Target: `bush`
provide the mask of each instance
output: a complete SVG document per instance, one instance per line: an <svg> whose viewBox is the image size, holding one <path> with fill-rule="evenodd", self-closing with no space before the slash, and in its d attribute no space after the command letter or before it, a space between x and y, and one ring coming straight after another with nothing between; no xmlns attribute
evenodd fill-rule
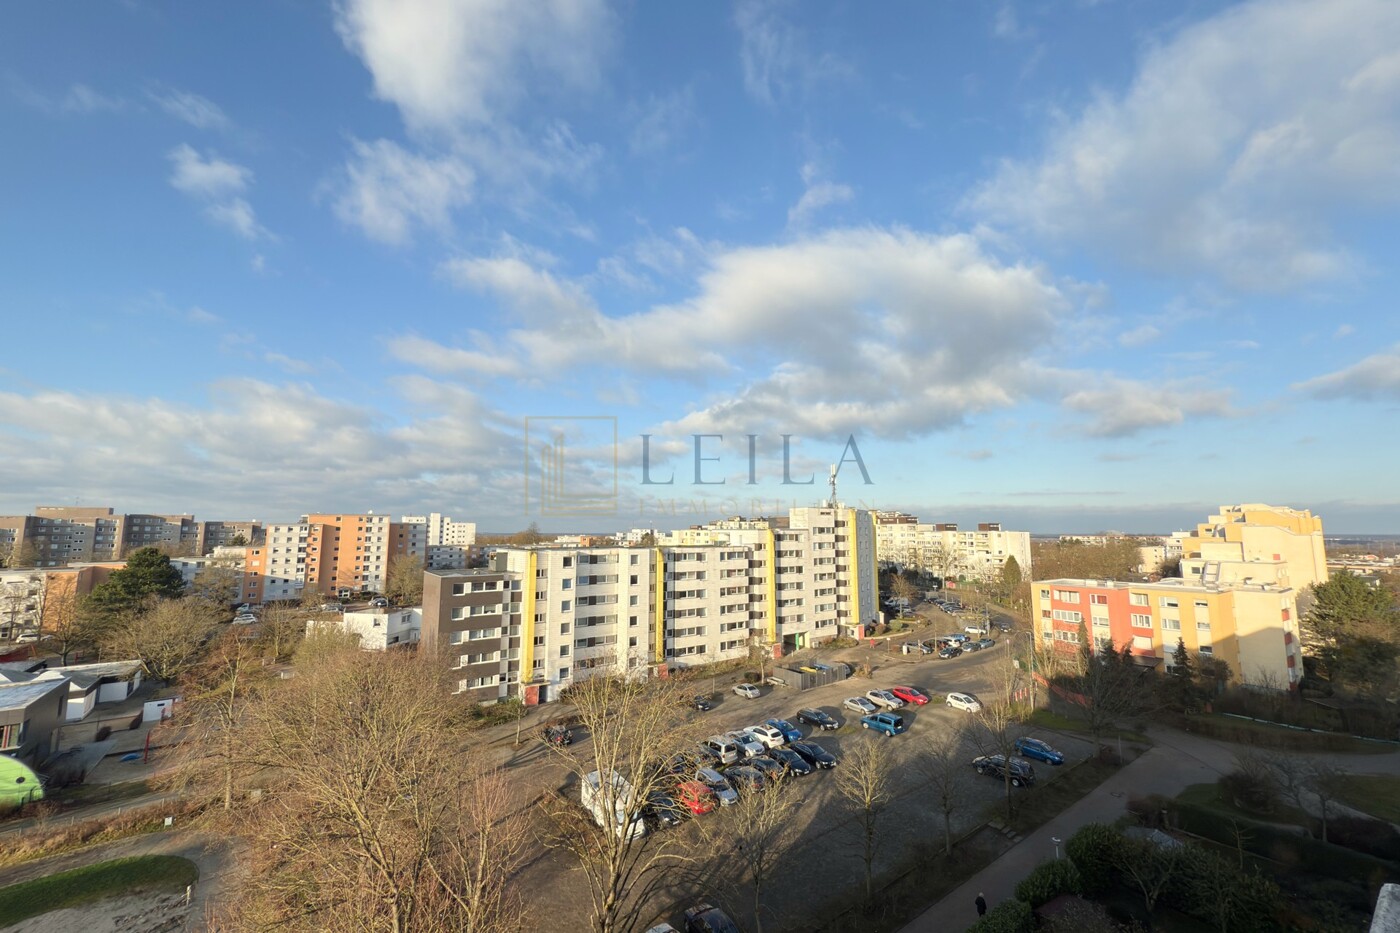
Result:
<svg viewBox="0 0 1400 933"><path fill-rule="evenodd" d="M761 682L761 677L758 671L744 671L743 678L746 683L755 684Z"/></svg>
<svg viewBox="0 0 1400 933"><path fill-rule="evenodd" d="M1037 908L1061 895L1070 893L1077 894L1082 893L1082 884L1080 874L1073 861L1066 859L1057 859L1042 863L1016 886L1015 895L1017 899L1029 903L1032 908Z"/></svg>
<svg viewBox="0 0 1400 933"><path fill-rule="evenodd" d="M109 726L104 725L98 729L94 737L94 741L99 742L105 741L110 736L112 731Z"/></svg>
<svg viewBox="0 0 1400 933"><path fill-rule="evenodd" d="M989 910L987 914L969 929L968 933L1032 933L1034 919L1031 905L1019 899L1013 899L1004 902Z"/></svg>
<svg viewBox="0 0 1400 933"><path fill-rule="evenodd" d="M1400 861L1400 834L1390 823L1379 820L1359 817L1342 816L1328 818L1328 842L1379 858Z"/></svg>
<svg viewBox="0 0 1400 933"><path fill-rule="evenodd" d="M1242 871L1234 863L1211 851L1192 845L1180 862L1178 872L1163 893L1163 901L1213 927L1249 933L1279 929L1274 913L1281 899L1278 886L1255 871Z"/></svg>
<svg viewBox="0 0 1400 933"><path fill-rule="evenodd" d="M1066 844L1066 851L1069 859L1076 868L1082 893L1091 896L1103 893L1113 884L1123 845L1123 836L1115 829L1104 824L1092 823L1082 827L1069 838Z"/></svg>
<svg viewBox="0 0 1400 933"><path fill-rule="evenodd" d="M1268 774L1255 770L1237 769L1221 777L1218 782L1222 792L1240 809L1261 814L1270 814L1275 811L1278 801L1278 792L1276 784Z"/></svg>
<svg viewBox="0 0 1400 933"><path fill-rule="evenodd" d="M131 721L128 727L128 731L135 730L141 726L143 722L143 712L138 712Z"/></svg>

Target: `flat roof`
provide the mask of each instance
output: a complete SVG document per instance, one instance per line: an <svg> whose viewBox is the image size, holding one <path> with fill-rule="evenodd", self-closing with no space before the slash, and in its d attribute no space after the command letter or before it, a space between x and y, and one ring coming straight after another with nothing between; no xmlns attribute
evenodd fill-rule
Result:
<svg viewBox="0 0 1400 933"><path fill-rule="evenodd" d="M69 682L61 677L49 680L40 680L24 683L0 683L0 710L23 710L53 691L60 689L67 691Z"/></svg>
<svg viewBox="0 0 1400 933"><path fill-rule="evenodd" d="M1143 582L1060 578L1048 580L1035 580L1033 586L1064 586L1068 587L1117 590L1125 589L1162 590L1214 593L1239 591L1284 593L1291 591L1292 587L1283 587L1273 584L1237 583L1226 583L1207 585L1185 580L1181 578L1166 578L1152 582Z"/></svg>

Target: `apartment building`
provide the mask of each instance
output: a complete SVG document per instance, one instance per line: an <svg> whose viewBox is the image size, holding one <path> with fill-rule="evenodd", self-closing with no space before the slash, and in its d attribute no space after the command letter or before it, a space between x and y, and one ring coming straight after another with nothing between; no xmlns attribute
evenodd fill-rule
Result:
<svg viewBox="0 0 1400 933"><path fill-rule="evenodd" d="M391 532L394 557L415 556L421 559L426 569L465 569L475 551L476 525L471 522L459 522L438 512L423 516L402 516L399 522L391 524Z"/></svg>
<svg viewBox="0 0 1400 933"><path fill-rule="evenodd" d="M46 626L51 628L63 621L60 617L75 611L78 600L90 593L94 587L106 581L112 572L126 566L122 561L77 563L62 567L0 571L0 639L16 637L25 632L37 631Z"/></svg>
<svg viewBox="0 0 1400 933"><path fill-rule="evenodd" d="M1328 581L1322 520L1309 511L1259 504L1243 504L1223 507L1191 533L1182 536L1182 577L1205 584L1269 583L1302 591L1313 584Z"/></svg>
<svg viewBox="0 0 1400 933"><path fill-rule="evenodd" d="M1295 589L1274 584L1205 584L1172 577L1150 583L1061 579L1034 582L1032 589L1039 635L1044 647L1064 651L1078 651L1081 622L1097 647L1112 643L1116 648L1128 647L1140 664L1168 670L1180 640L1188 650L1226 662L1237 683L1294 690L1302 675Z"/></svg>
<svg viewBox="0 0 1400 933"><path fill-rule="evenodd" d="M59 567L75 562L118 560L143 547L160 547L173 553L196 553L201 528L192 515L116 514L112 508L37 506L33 515L0 517L0 544L15 558L35 567Z"/></svg>
<svg viewBox="0 0 1400 933"><path fill-rule="evenodd" d="M209 521L198 523L196 555L211 555L218 547L247 546L260 543L264 536L264 528L261 522L254 520L237 522Z"/></svg>
<svg viewBox="0 0 1400 933"><path fill-rule="evenodd" d="M300 599L307 589L330 595L383 591L392 549L389 517L367 513L360 515L314 514L305 516L297 523L268 525L262 545L248 548L244 568L243 597L250 603Z"/></svg>
<svg viewBox="0 0 1400 933"><path fill-rule="evenodd" d="M766 521L689 530L690 544L661 543L648 547L550 545L499 548L493 556L493 568L518 585L518 642L502 650L519 652L504 661L505 684L520 683L531 702L553 699L570 684L597 671L633 671L690 666L746 656L753 645L778 655L843 634L858 636L879 617L872 517L864 510L826 506L792 510L786 522ZM424 643L443 640L442 631L453 623L444 613L463 607L461 603L435 603L428 591L458 577L448 572L429 572L424 597Z"/></svg>
<svg viewBox="0 0 1400 933"><path fill-rule="evenodd" d="M315 618L308 622L308 630L340 631L358 636L361 650L385 651L392 648L416 645L420 640L422 621L422 608L414 607L403 609L390 609L384 608L350 612L337 613L330 617Z"/></svg>
<svg viewBox="0 0 1400 933"><path fill-rule="evenodd" d="M925 523L904 512L879 512L875 515L877 555L881 563L921 569L941 577L985 579L999 574L1009 558L1014 557L1023 574L1029 575L1031 568L1030 532L1008 531L996 522L979 523L975 530L961 530L956 523Z"/></svg>
<svg viewBox="0 0 1400 933"><path fill-rule="evenodd" d="M557 698L537 684L521 689L521 668L534 670L534 635L530 636L530 649L526 649L521 619L524 602L523 578L502 569L477 569L469 570L430 570L425 573L420 651L424 656L446 657L456 680L456 691L487 705L519 693L531 704Z"/></svg>

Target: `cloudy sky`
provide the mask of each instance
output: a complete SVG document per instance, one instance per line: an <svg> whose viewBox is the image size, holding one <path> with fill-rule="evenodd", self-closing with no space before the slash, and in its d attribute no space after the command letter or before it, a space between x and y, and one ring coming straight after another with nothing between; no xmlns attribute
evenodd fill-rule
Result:
<svg viewBox="0 0 1400 933"><path fill-rule="evenodd" d="M1320 510L1330 531L1400 532L1400 315L1395 311L1400 154L1400 5L1390 0L1281 0L1240 4L1151 0L645 3L598 0L255 0L233 3L7 3L0 32L0 334L0 513L71 502L212 518L285 520L305 511L445 511L490 529L664 526L812 501L842 451L842 497L946 521L998 520L1033 530L1174 530L1223 502L1266 501ZM615 491L596 514L567 517L568 494Z"/></svg>

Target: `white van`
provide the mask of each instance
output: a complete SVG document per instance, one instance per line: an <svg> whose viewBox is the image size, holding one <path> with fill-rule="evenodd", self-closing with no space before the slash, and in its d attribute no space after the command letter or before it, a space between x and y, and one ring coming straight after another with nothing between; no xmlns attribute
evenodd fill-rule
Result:
<svg viewBox="0 0 1400 933"><path fill-rule="evenodd" d="M581 784L581 802L602 829L610 829L617 835L630 841L645 835L646 827L641 817L641 807L633 803L634 791L629 782L616 772L610 772L612 788L606 787L600 772L595 771L586 775ZM629 821L628 810L632 811Z"/></svg>
<svg viewBox="0 0 1400 933"><path fill-rule="evenodd" d="M742 752L739 746L733 739L720 735L715 735L703 741L701 745L715 754L721 765L728 765L739 761L742 756Z"/></svg>

